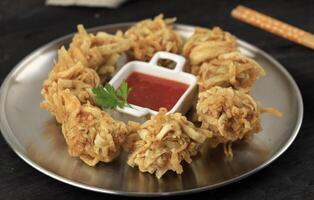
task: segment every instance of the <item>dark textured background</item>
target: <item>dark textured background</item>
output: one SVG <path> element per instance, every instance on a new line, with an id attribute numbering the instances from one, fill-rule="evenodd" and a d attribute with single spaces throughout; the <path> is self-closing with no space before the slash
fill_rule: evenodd
<path id="1" fill-rule="evenodd" d="M 83 23 L 86 27 L 90 27 L 119 22 L 135 21 L 145 18 L 154 16 L 162 12 L 167 16 L 178 16 L 178 23 L 183 23 L 210 27 L 218 25 L 245 40 L 256 45 L 270 54 L 286 67 L 295 79 L 301 90 L 304 99 L 305 109 L 304 121 L 300 132 L 292 146 L 278 159 L 269 166 L 256 174 L 241 181 L 219 189 L 191 195 L 181 196 L 177 198 L 198 198 L 205 196 L 211 199 L 283 199 L 287 200 L 294 199 L 314 200 L 314 109 L 313 105 L 314 97 L 313 93 L 314 59 L 314 51 L 277 37 L 238 21 L 230 17 L 230 10 L 238 4 L 245 5 L 314 33 L 314 1 L 239 1 L 173 0 L 131 0 L 118 9 L 112 10 L 108 9 L 73 7 L 64 8 L 60 7 L 45 7 L 43 0 L 0 0 L 0 83 L 18 61 L 35 49 L 56 38 L 74 31 L 76 24 Z M 10 148 L 0 135 L 0 199 L 83 199 L 117 199 L 121 197 L 95 193 L 76 188 L 57 181 L 37 171 L 22 161 Z"/>

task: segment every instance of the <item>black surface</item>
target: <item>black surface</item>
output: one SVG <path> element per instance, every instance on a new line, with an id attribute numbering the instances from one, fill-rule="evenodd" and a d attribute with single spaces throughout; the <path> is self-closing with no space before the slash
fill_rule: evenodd
<path id="1" fill-rule="evenodd" d="M 145 18 L 154 16 L 162 12 L 167 16 L 178 16 L 178 23 L 183 23 L 210 27 L 218 25 L 234 34 L 240 38 L 256 45 L 270 54 L 286 67 L 295 79 L 301 90 L 304 99 L 305 109 L 304 121 L 298 136 L 290 148 L 278 159 L 269 166 L 256 174 L 239 182 L 214 190 L 191 195 L 181 196 L 177 198 L 198 198 L 205 196 L 211 199 L 305 199 L 314 199 L 314 119 L 313 115 L 314 111 L 313 103 L 314 99 L 313 79 L 314 73 L 314 51 L 275 36 L 238 21 L 230 17 L 230 10 L 238 4 L 242 4 L 250 7 L 314 33 L 314 1 L 308 1 L 219 1 L 193 0 L 189 1 L 177 0 L 138 0 L 129 1 L 118 9 L 112 10 L 108 9 L 73 7 L 64 8 L 60 7 L 45 7 L 43 0 L 0 0 L 0 83 L 18 61 L 38 47 L 62 35 L 75 31 L 75 24 L 82 23 L 88 27 L 120 22 L 136 21 Z M 120 197 L 86 191 L 57 181 L 37 171 L 22 161 L 10 148 L 0 135 L 0 199 L 91 199 L 120 199 Z"/>

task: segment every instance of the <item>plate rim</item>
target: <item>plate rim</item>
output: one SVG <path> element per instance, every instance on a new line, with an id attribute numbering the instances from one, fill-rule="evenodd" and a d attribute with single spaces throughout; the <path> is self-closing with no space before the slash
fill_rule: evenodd
<path id="1" fill-rule="evenodd" d="M 291 84 L 296 94 L 298 113 L 296 124 L 289 139 L 287 141 L 276 153 L 267 160 L 255 168 L 236 177 L 214 184 L 191 189 L 170 191 L 171 192 L 139 192 L 115 190 L 108 189 L 92 186 L 69 179 L 52 172 L 48 170 L 31 160 L 23 151 L 16 140 L 15 136 L 8 123 L 5 112 L 0 112 L 0 129 L 3 137 L 13 151 L 23 160 L 32 167 L 44 174 L 56 180 L 79 188 L 102 193 L 126 196 L 147 196 L 145 197 L 161 196 L 180 195 L 210 190 L 236 182 L 245 178 L 259 171 L 269 165 L 285 152 L 291 145 L 295 139 L 301 127 L 304 113 L 304 108 L 302 96 L 299 88 L 296 82 L 288 71 L 275 59 L 264 51 L 254 45 L 253 45 L 238 38 L 237 40 L 238 44 L 247 48 L 254 52 L 258 52 L 276 66 L 285 76 Z M 49 42 L 34 50 L 15 65 L 2 82 L 0 90 L 0 110 L 5 110 L 5 104 L 6 96 L 4 95 L 7 90 L 10 78 L 20 70 L 24 64 L 31 60 L 43 51 L 46 50 L 54 44 L 71 38 L 75 32 L 65 35 Z M 123 23 L 117 23 L 93 27 L 86 30 L 92 32 L 105 29 L 130 26 L 136 22 L 125 22 Z M 178 29 L 194 29 L 196 26 L 185 24 L 177 24 L 174 25 Z"/>

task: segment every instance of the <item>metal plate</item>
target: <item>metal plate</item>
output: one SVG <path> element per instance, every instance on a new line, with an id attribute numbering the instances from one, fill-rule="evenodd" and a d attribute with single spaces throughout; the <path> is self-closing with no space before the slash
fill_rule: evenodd
<path id="1" fill-rule="evenodd" d="M 263 106 L 273 106 L 284 112 L 284 117 L 278 118 L 263 113 L 262 121 L 263 131 L 255 136 L 249 141 L 234 145 L 234 160 L 229 160 L 224 157 L 222 149 L 211 149 L 204 146 L 200 154 L 194 158 L 191 165 L 184 164 L 184 171 L 182 175 L 177 175 L 171 172 L 166 174 L 160 181 L 152 175 L 139 172 L 138 169 L 129 167 L 126 163 L 127 155 L 123 154 L 113 162 L 108 164 L 102 163 L 94 167 L 89 167 L 77 158 L 73 158 L 68 155 L 66 145 L 59 126 L 48 112 L 39 108 L 39 104 L 42 100 L 40 93 L 42 83 L 50 71 L 58 49 L 62 45 L 67 44 L 72 35 L 68 35 L 52 42 L 36 50 L 18 64 L 6 78 L 1 88 L 0 104 L 1 116 L 1 130 L 4 137 L 14 151 L 26 162 L 38 170 L 57 180 L 82 188 L 99 192 L 123 195 L 148 196 L 170 195 L 194 192 L 216 188 L 236 181 L 256 172 L 272 162 L 286 150 L 296 137 L 303 118 L 303 105 L 300 92 L 295 82 L 289 74 L 278 62 L 261 50 L 243 41 L 238 41 L 240 50 L 260 63 L 268 74 L 256 82 L 252 92 L 253 96 L 260 101 Z M 119 29 L 124 30 L 132 24 L 125 23 L 99 27 L 89 30 L 94 31 L 102 30 L 112 33 Z M 176 25 L 176 30 L 185 38 L 193 33 L 193 26 Z"/>

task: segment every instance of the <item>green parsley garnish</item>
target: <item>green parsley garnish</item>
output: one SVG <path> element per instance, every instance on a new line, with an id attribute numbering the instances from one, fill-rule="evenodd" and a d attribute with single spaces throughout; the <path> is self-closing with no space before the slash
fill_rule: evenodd
<path id="1" fill-rule="evenodd" d="M 128 102 L 128 97 L 129 93 L 132 89 L 128 87 L 127 81 L 123 81 L 120 86 L 116 91 L 113 86 L 112 86 L 108 83 L 107 82 L 103 88 L 103 86 L 99 86 L 92 89 L 92 91 L 95 95 L 96 104 L 100 107 L 103 108 L 110 108 L 112 109 L 117 107 L 122 108 L 126 106 L 126 105 L 130 107 L 131 107 Z"/>

